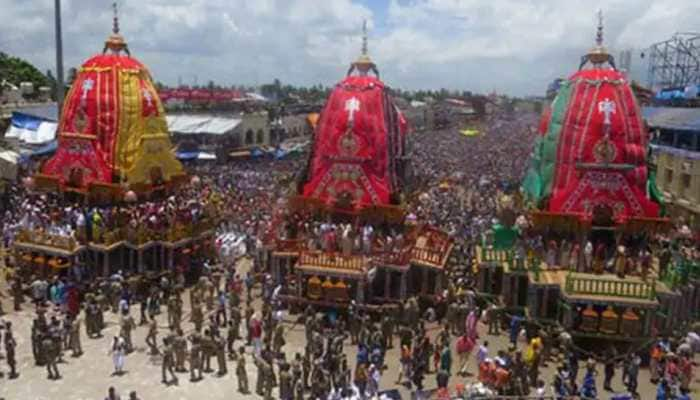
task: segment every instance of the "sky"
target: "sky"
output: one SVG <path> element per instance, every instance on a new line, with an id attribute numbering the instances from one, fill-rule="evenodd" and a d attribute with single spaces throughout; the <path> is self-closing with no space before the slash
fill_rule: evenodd
<path id="1" fill-rule="evenodd" d="M 633 49 L 632 76 L 645 83 L 647 78 L 645 61 L 638 56 L 652 44 L 669 38 L 676 32 L 699 30 L 700 0 L 591 0 L 586 2 L 569 0 L 119 0 L 120 27 L 133 55 L 149 67 L 154 79 L 169 85 L 215 82 L 219 84 L 260 85 L 276 79 L 295 85 L 331 85 L 340 80 L 360 51 L 362 21 L 367 19 L 369 27 L 369 53 L 378 66 L 383 80 L 390 86 L 405 89 L 455 89 L 485 93 L 493 91 L 510 95 L 543 95 L 549 81 L 574 73 L 581 56 L 594 44 L 598 8 L 604 12 L 605 42 L 613 55 L 627 49 Z M 55 69 L 54 10 L 52 0 L 0 0 L 0 51 L 27 59 L 42 70 Z M 112 26 L 112 0 L 62 0 L 65 69 L 78 66 L 90 56 L 101 51 Z"/>

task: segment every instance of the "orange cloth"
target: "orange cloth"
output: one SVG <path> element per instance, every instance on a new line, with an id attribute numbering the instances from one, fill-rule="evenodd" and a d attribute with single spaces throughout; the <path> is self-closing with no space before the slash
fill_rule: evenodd
<path id="1" fill-rule="evenodd" d="M 508 383 L 510 374 L 509 371 L 504 368 L 498 367 L 495 371 L 495 384 L 496 388 L 504 388 L 507 384 Z"/>

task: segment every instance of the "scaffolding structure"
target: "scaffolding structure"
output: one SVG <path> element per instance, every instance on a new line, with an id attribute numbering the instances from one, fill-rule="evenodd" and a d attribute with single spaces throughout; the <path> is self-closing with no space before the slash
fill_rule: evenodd
<path id="1" fill-rule="evenodd" d="M 655 44 L 650 47 L 649 52 L 648 86 L 656 90 L 668 88 L 681 88 L 691 84 L 700 84 L 700 33 L 683 32 L 674 34 L 672 38 Z"/>

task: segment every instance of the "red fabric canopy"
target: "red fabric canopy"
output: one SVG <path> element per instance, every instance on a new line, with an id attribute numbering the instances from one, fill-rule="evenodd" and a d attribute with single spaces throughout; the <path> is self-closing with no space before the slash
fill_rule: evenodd
<path id="1" fill-rule="evenodd" d="M 609 207 L 616 221 L 620 222 L 632 217 L 658 217 L 659 205 L 650 200 L 646 192 L 647 174 L 645 151 L 647 144 L 647 134 L 642 122 L 640 109 L 627 80 L 622 74 L 614 70 L 594 68 L 580 71 L 569 78 L 571 85 L 570 98 L 565 112 L 557 146 L 552 196 L 549 202 L 548 211 L 552 212 L 590 215 L 597 206 Z M 606 119 L 609 123 L 607 141 L 605 123 Z"/>
<path id="2" fill-rule="evenodd" d="M 48 175 L 57 177 L 61 185 L 77 188 L 85 188 L 94 182 L 103 183 L 107 183 L 111 182 L 111 171 L 104 161 L 104 157 L 100 150 L 96 147 L 96 142 L 89 139 L 63 137 L 57 150 L 55 155 L 43 165 L 42 173 Z"/>
<path id="3" fill-rule="evenodd" d="M 389 204 L 391 195 L 396 189 L 396 160 L 403 152 L 403 142 L 406 129 L 406 122 L 394 104 L 384 84 L 376 78 L 367 76 L 349 76 L 336 86 L 329 98 L 321 115 L 316 134 L 309 174 L 309 178 L 303 188 L 303 196 L 316 198 L 328 203 L 334 203 L 344 195 L 358 207 L 375 204 Z"/>

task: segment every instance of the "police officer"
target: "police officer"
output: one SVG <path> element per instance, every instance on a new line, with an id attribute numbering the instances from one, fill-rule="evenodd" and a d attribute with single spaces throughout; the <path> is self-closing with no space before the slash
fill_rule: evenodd
<path id="1" fill-rule="evenodd" d="M 238 392 L 245 394 L 249 393 L 248 384 L 248 380 L 246 368 L 245 347 L 241 346 L 239 349 L 239 354 L 237 360 L 236 373 L 238 381 Z"/>
<path id="2" fill-rule="evenodd" d="M 201 345 L 199 337 L 195 335 L 191 337 L 191 341 L 192 345 L 190 349 L 189 358 L 190 380 L 194 382 L 202 379 L 202 370 L 201 351 L 202 353 Z M 194 372 L 197 371 L 197 373 Z"/>
<path id="3" fill-rule="evenodd" d="M 158 331 L 157 322 L 154 318 L 149 321 L 149 328 L 147 336 L 145 340 L 146 344 L 149 346 L 151 355 L 155 355 L 158 354 L 157 343 L 157 335 Z"/>
<path id="4" fill-rule="evenodd" d="M 10 379 L 16 379 L 19 375 L 16 370 L 16 351 L 15 351 L 17 344 L 14 338 L 12 331 L 12 326 L 10 321 L 6 322 L 4 339 L 5 351 L 5 355 L 7 363 L 10 368 L 10 373 L 8 377 Z"/>
<path id="5" fill-rule="evenodd" d="M 172 343 L 170 338 L 164 338 L 163 341 L 164 349 L 163 353 L 162 370 L 162 383 L 169 384 L 170 382 L 167 378 L 167 373 L 169 373 L 172 381 L 176 384 L 178 383 L 178 379 L 174 372 L 174 368 L 175 360 L 173 343 Z M 157 351 L 157 347 L 155 350 Z"/>
<path id="6" fill-rule="evenodd" d="M 181 329 L 177 329 L 176 334 L 173 338 L 173 345 L 175 356 L 175 368 L 176 372 L 187 372 L 187 369 L 185 367 L 185 362 L 187 350 L 187 341 Z"/>

